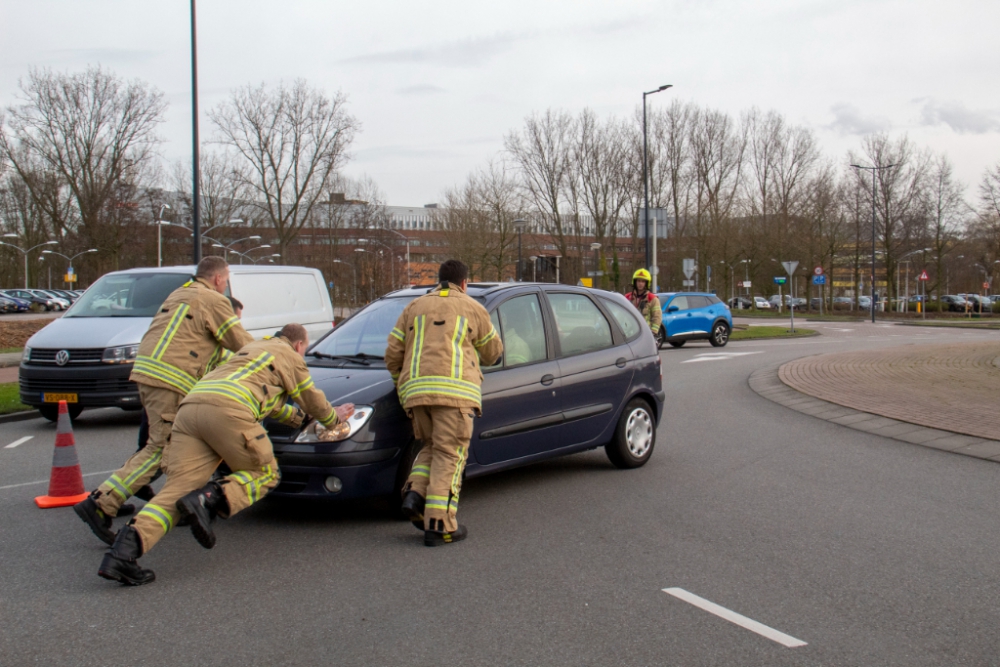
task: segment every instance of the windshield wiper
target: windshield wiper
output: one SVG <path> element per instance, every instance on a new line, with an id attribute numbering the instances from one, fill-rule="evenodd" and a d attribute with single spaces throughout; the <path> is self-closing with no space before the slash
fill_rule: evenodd
<path id="1" fill-rule="evenodd" d="M 345 360 L 367 366 L 370 365 L 370 359 L 384 360 L 384 356 L 372 355 L 363 352 L 353 355 L 331 355 L 320 352 L 309 352 L 307 356 L 312 356 L 320 359 L 341 360 Z"/>

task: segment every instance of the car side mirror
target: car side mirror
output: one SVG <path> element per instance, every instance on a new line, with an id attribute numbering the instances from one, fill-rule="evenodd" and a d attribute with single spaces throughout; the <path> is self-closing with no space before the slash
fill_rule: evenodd
<path id="1" fill-rule="evenodd" d="M 672 305 L 668 307 L 667 312 L 669 313 L 678 312 L 679 308 L 674 305 Z"/>

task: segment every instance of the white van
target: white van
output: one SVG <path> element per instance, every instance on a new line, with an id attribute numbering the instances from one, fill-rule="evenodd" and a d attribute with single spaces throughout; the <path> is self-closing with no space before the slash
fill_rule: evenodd
<path id="1" fill-rule="evenodd" d="M 39 409 L 48 420 L 57 420 L 58 400 L 66 400 L 73 418 L 87 407 L 120 407 L 127 410 L 141 408 L 136 385 L 128 380 L 139 343 L 166 296 L 193 277 L 194 265 L 126 270 L 105 274 L 72 305 L 63 317 L 53 321 L 30 338 L 25 348 L 19 372 L 21 402 Z M 288 322 L 298 322 L 305 327 L 312 341 L 317 340 L 333 327 L 333 309 L 322 275 L 318 269 L 288 266 L 230 265 L 230 289 L 233 296 L 243 303 L 242 325 L 257 339 L 273 334 Z"/>

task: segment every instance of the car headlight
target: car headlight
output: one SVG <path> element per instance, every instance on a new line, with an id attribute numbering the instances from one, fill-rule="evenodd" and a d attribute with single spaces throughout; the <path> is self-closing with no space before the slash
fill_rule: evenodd
<path id="1" fill-rule="evenodd" d="M 102 362 L 111 364 L 132 363 L 136 360 L 138 345 L 125 345 L 127 346 L 114 347 L 105 349 L 102 358 Z"/>
<path id="2" fill-rule="evenodd" d="M 31 352 L 31 348 L 27 346 L 25 346 L 22 356 L 22 362 L 27 362 L 30 360 Z"/>
<path id="3" fill-rule="evenodd" d="M 337 442 L 348 439 L 358 432 L 370 419 L 374 411 L 371 406 L 355 406 L 355 410 L 350 418 L 344 422 L 339 423 L 331 428 L 326 428 L 317 422 L 312 422 L 296 437 L 295 442 L 302 443 Z"/>

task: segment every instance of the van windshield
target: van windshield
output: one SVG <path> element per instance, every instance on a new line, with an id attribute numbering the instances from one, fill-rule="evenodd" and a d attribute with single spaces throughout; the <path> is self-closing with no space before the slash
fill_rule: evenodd
<path id="1" fill-rule="evenodd" d="M 182 273 L 128 273 L 107 275 L 101 278 L 69 309 L 64 317 L 153 317 L 169 294 L 192 278 L 190 274 Z"/>

